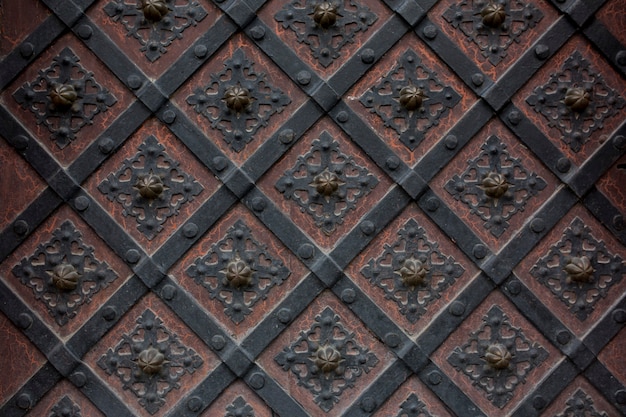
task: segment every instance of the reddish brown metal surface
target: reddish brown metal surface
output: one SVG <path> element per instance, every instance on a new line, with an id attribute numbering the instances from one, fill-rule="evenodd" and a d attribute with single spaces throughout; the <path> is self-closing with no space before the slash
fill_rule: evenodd
<path id="1" fill-rule="evenodd" d="M 577 206 L 569 212 L 518 266 L 515 270 L 516 274 L 548 308 L 562 320 L 574 334 L 581 338 L 592 327 L 612 304 L 623 295 L 626 290 L 626 281 L 619 282 L 611 287 L 606 298 L 599 297 L 594 310 L 587 319 L 581 321 L 569 310 L 565 304 L 553 295 L 547 287 L 542 285 L 529 273 L 537 261 L 548 253 L 550 247 L 560 241 L 566 228 L 577 218 L 581 219 L 585 225 L 591 229 L 592 236 L 599 241 L 605 243 L 612 253 L 626 260 L 626 250 L 617 243 L 611 235 L 587 210 L 580 206 Z M 565 249 L 570 246 L 566 243 Z"/>
<path id="2" fill-rule="evenodd" d="M 550 63 L 538 71 L 534 76 L 513 98 L 513 102 L 552 142 L 556 146 L 573 162 L 578 165 L 582 164 L 591 155 L 609 138 L 611 134 L 623 121 L 621 117 L 611 117 L 604 119 L 603 128 L 592 133 L 588 141 L 584 144 L 579 152 L 574 152 L 562 139 L 562 134 L 558 129 L 549 127 L 544 116 L 534 111 L 530 105 L 526 103 L 526 99 L 531 95 L 534 88 L 546 84 L 552 74 L 562 67 L 564 61 L 576 51 L 580 52 L 585 59 L 591 63 L 592 68 L 604 78 L 606 85 L 616 90 L 621 97 L 626 97 L 626 85 L 607 63 L 602 56 L 593 49 L 592 45 L 579 36 L 573 36 L 555 56 L 551 58 Z"/>
<path id="3" fill-rule="evenodd" d="M 347 94 L 346 102 L 367 122 L 395 153 L 409 166 L 415 165 L 442 137 L 475 102 L 476 96 L 434 55 L 414 33 L 409 33 L 403 38 L 376 64 L 374 68 L 363 76 Z M 416 149 L 412 151 L 399 141 L 397 132 L 385 126 L 383 120 L 377 115 L 369 111 L 360 101 L 361 97 L 372 87 L 378 84 L 379 80 L 393 69 L 397 65 L 399 58 L 408 50 L 416 51 L 424 67 L 435 73 L 442 85 L 449 86 L 461 96 L 461 101 L 439 119 L 438 124 L 428 129 L 423 129 L 426 136 Z M 421 72 L 415 76 L 422 77 L 426 76 Z"/>
<path id="4" fill-rule="evenodd" d="M 187 27 L 183 32 L 183 37 L 173 40 L 166 52 L 153 62 L 148 59 L 141 50 L 142 45 L 138 40 L 129 35 L 123 24 L 119 21 L 114 21 L 104 10 L 104 6 L 111 2 L 111 0 L 100 0 L 89 9 L 87 14 L 116 44 L 121 46 L 125 54 L 149 77 L 156 79 L 179 58 L 193 43 L 199 37 L 213 26 L 222 13 L 212 2 L 205 0 L 197 1 L 207 11 L 207 16 L 194 26 Z M 131 2 L 124 2 L 130 5 L 139 5 L 139 0 Z M 177 0 L 176 4 L 184 4 L 188 2 Z M 145 29 L 140 31 L 143 36 L 147 36 Z"/>
<path id="5" fill-rule="evenodd" d="M 306 233 L 322 246 L 328 249 L 332 248 L 346 232 L 350 230 L 369 209 L 371 204 L 381 199 L 392 185 L 389 178 L 359 150 L 341 130 L 328 119 L 324 118 L 311 128 L 294 147 L 289 150 L 282 159 L 278 161 L 257 184 L 279 208 L 285 213 Z M 329 234 L 325 234 L 322 229 L 315 225 L 314 219 L 308 214 L 302 211 L 294 201 L 286 199 L 277 189 L 275 185 L 278 180 L 286 171 L 294 166 L 299 156 L 305 154 L 310 150 L 312 142 L 316 140 L 324 131 L 328 132 L 339 144 L 341 152 L 352 157 L 359 166 L 366 167 L 368 171 L 376 177 L 379 182 L 371 193 L 358 200 L 355 209 L 346 214 L 341 225 L 337 225 L 336 230 Z"/>
<path id="6" fill-rule="evenodd" d="M 349 275 L 368 296 L 392 318 L 394 322 L 401 325 L 407 333 L 414 336 L 422 333 L 432 319 L 443 310 L 459 293 L 465 287 L 475 278 L 477 270 L 473 264 L 469 262 L 459 249 L 413 204 L 412 204 L 378 235 L 367 248 L 354 259 L 347 269 Z M 464 270 L 462 274 L 451 287 L 441 292 L 441 298 L 437 299 L 431 304 L 427 306 L 427 312 L 412 324 L 399 310 L 399 306 L 387 297 L 382 289 L 370 283 L 361 271 L 372 258 L 378 258 L 383 252 L 384 245 L 391 245 L 398 240 L 398 232 L 410 218 L 415 220 L 419 226 L 425 229 L 427 240 L 437 245 L 443 256 L 451 256 Z M 444 277 L 434 277 L 435 282 Z"/>
<path id="7" fill-rule="evenodd" d="M 211 195 L 217 189 L 218 184 L 214 177 L 199 162 L 191 153 L 169 130 L 165 125 L 155 119 L 151 119 L 143 124 L 141 128 L 134 133 L 131 140 L 125 143 L 124 148 L 119 151 L 104 164 L 85 182 L 85 186 L 107 211 L 149 252 L 153 252 L 165 242 L 169 236 L 185 222 L 187 217 L 200 207 Z M 113 172 L 118 171 L 126 159 L 132 159 L 137 152 L 140 145 L 145 139 L 152 135 L 165 147 L 165 151 L 170 157 L 179 162 L 181 169 L 195 178 L 205 189 L 192 200 L 181 206 L 179 214 L 168 218 L 163 225 L 164 229 L 151 240 L 139 231 L 136 218 L 123 215 L 122 205 L 116 201 L 110 201 L 97 187 Z"/>
<path id="8" fill-rule="evenodd" d="M 60 38 L 34 61 L 4 91 L 1 96 L 2 102 L 35 136 L 61 164 L 67 166 L 77 158 L 96 138 L 105 129 L 129 106 L 134 99 L 129 90 L 123 86 L 121 82 L 109 72 L 93 53 L 86 48 L 73 34 L 66 34 Z M 89 71 L 93 72 L 95 80 L 112 94 L 118 101 L 106 111 L 98 113 L 93 120 L 93 124 L 84 126 L 80 129 L 71 145 L 61 149 L 50 139 L 51 133 L 43 124 L 37 124 L 34 115 L 28 110 L 23 108 L 12 96 L 17 89 L 25 84 L 35 82 L 39 72 L 52 64 L 54 58 L 66 47 L 69 47 L 80 60 L 79 64 Z M 42 86 L 45 90 L 51 86 Z"/>
<path id="9" fill-rule="evenodd" d="M 210 312 L 232 336 L 241 339 L 255 327 L 268 312 L 270 306 L 278 304 L 301 280 L 306 272 L 302 263 L 277 240 L 270 231 L 265 228 L 244 206 L 238 205 L 228 213 L 192 248 L 186 254 L 170 271 L 170 275 L 197 300 L 201 306 Z M 186 271 L 196 259 L 203 257 L 210 251 L 212 246 L 223 239 L 229 229 L 237 220 L 242 220 L 251 230 L 252 237 L 264 245 L 271 256 L 281 261 L 291 272 L 288 278 L 280 285 L 273 288 L 266 299 L 261 300 L 254 305 L 252 313 L 239 323 L 235 323 L 225 314 L 223 305 L 215 300 L 211 300 L 209 292 L 190 277 Z"/>
<path id="10" fill-rule="evenodd" d="M 467 225 L 493 250 L 497 252 L 525 223 L 527 219 L 531 216 L 556 189 L 558 185 L 554 176 L 536 158 L 527 148 L 514 139 L 511 132 L 497 119 L 491 119 L 470 141 L 463 149 L 434 179 L 431 183 L 435 193 L 454 209 Z M 471 213 L 469 207 L 459 200 L 455 199 L 445 188 L 446 184 L 451 181 L 454 175 L 461 175 L 467 167 L 468 161 L 478 157 L 485 142 L 492 135 L 496 136 L 507 146 L 506 150 L 512 158 L 519 158 L 523 167 L 529 172 L 535 173 L 547 183 L 546 187 L 535 196 L 528 199 L 524 211 L 518 212 L 512 215 L 508 227 L 501 236 L 497 237 L 484 227 L 484 222 L 478 215 Z M 515 195 L 519 198 L 524 195 Z"/>
<path id="11" fill-rule="evenodd" d="M 192 120 L 199 126 L 209 140 L 220 148 L 231 160 L 240 165 L 251 155 L 274 133 L 278 127 L 282 126 L 299 107 L 304 103 L 305 97 L 301 90 L 294 85 L 267 57 L 245 37 L 238 35 L 230 40 L 210 61 L 205 64 L 173 96 L 173 100 L 188 116 Z M 257 131 L 252 140 L 241 152 L 235 152 L 224 140 L 222 132 L 211 125 L 210 121 L 200 114 L 194 111 L 194 107 L 187 103 L 187 98 L 193 94 L 196 89 L 202 89 L 211 83 L 211 75 L 216 75 L 224 70 L 225 61 L 230 60 L 235 50 L 241 50 L 250 61 L 254 63 L 253 69 L 257 74 L 262 73 L 266 74 L 264 86 L 259 86 L 260 91 L 267 85 L 280 89 L 291 101 L 284 110 L 271 116 L 267 125 L 262 127 Z"/>
<path id="12" fill-rule="evenodd" d="M 340 57 L 336 59 L 329 65 L 325 67 L 313 56 L 310 47 L 303 43 L 298 42 L 295 33 L 288 29 L 283 28 L 282 24 L 273 17 L 289 3 L 278 1 L 268 2 L 259 12 L 258 17 L 293 51 L 297 54 L 300 59 L 314 69 L 315 72 L 325 79 L 331 77 L 341 66 L 347 59 L 354 55 L 357 50 L 380 29 L 391 16 L 388 10 L 381 1 L 367 1 L 359 2 L 359 5 L 366 6 L 372 12 L 377 15 L 377 21 L 364 32 L 359 32 L 355 34 L 353 41 L 345 45 L 340 51 Z M 342 0 L 342 2 L 348 10 L 356 10 L 353 4 L 346 0 Z M 303 7 L 304 3 L 299 2 L 298 7 Z M 300 24 L 303 29 L 306 24 Z M 355 26 L 354 22 L 348 26 Z M 314 45 L 318 44 L 315 40 Z"/>
<path id="13" fill-rule="evenodd" d="M 68 207 L 63 206 L 28 238 L 23 245 L 0 265 L 0 273 L 4 281 L 32 307 L 61 337 L 67 337 L 81 327 L 85 322 L 130 276 L 131 272 L 127 265 L 118 258 L 102 241 L 89 226 Z M 95 294 L 91 301 L 83 305 L 78 309 L 76 317 L 69 321 L 66 325 L 60 326 L 50 314 L 42 301 L 36 299 L 33 290 L 20 282 L 11 270 L 23 259 L 30 257 L 41 244 L 50 240 L 53 232 L 59 228 L 61 224 L 67 220 L 71 221 L 82 236 L 83 243 L 95 249 L 95 257 L 100 261 L 105 261 L 118 277 L 108 287 Z M 48 280 L 48 276 L 42 278 Z"/>
<path id="14" fill-rule="evenodd" d="M 180 387 L 169 392 L 165 399 L 165 404 L 158 412 L 165 413 L 173 407 L 185 394 L 191 390 L 201 381 L 219 364 L 219 360 L 211 350 L 186 326 L 172 313 L 158 297 L 153 294 L 148 294 L 134 305 L 106 336 L 102 338 L 94 348 L 84 356 L 84 360 L 100 378 L 104 379 L 137 415 L 147 417 L 151 415 L 139 403 L 139 399 L 131 391 L 122 388 L 122 382 L 116 374 L 108 375 L 97 363 L 107 351 L 115 346 L 121 341 L 124 334 L 130 334 L 138 324 L 137 319 L 149 308 L 163 323 L 165 327 L 173 334 L 177 335 L 183 345 L 194 350 L 202 359 L 202 365 L 192 374 L 184 374 L 179 381 Z"/>
<path id="15" fill-rule="evenodd" d="M 526 389 L 539 383 L 543 378 L 564 356 L 538 331 L 537 331 L 499 291 L 493 291 L 447 339 L 432 355 L 431 359 L 449 376 L 454 379 L 464 393 L 470 396 L 475 403 L 489 416 L 505 415 L 515 408 L 527 393 Z M 536 343 L 548 351 L 548 358 L 537 367 L 531 370 L 527 376 L 525 383 L 518 385 L 513 391 L 513 395 L 509 402 L 502 408 L 497 407 L 487 399 L 486 393 L 473 384 L 470 378 L 454 369 L 448 359 L 456 347 L 463 346 L 469 338 L 470 334 L 480 329 L 481 323 L 487 312 L 493 305 L 501 308 L 512 326 L 521 329 L 527 339 Z M 477 347 L 472 345 L 471 351 L 476 351 Z M 488 331 L 483 337 L 489 337 Z"/>
<path id="16" fill-rule="evenodd" d="M 36 0 L 26 0 L 18 2 L 9 0 L 5 0 L 0 3 L 0 38 L 2 38 L 2 42 L 0 42 L 0 56 L 4 56 L 20 44 L 32 30 L 34 30 L 49 14 L 47 8 L 40 2 Z"/>
<path id="17" fill-rule="evenodd" d="M 0 368 L 5 375 L 10 377 L 4 378 L 3 382 L 0 386 L 0 398 L 4 399 L 9 398 L 46 362 L 46 358 L 22 333 L 16 326 L 12 324 L 4 314 L 0 314 L 0 331 L 3 336 L 3 340 L 0 344 Z"/>
<path id="18" fill-rule="evenodd" d="M 4 141 L 0 141 L 0 195 L 5 196 L 3 203 L 4 206 L 0 218 L 0 229 L 7 227 L 45 188 L 45 183 L 37 173 L 23 159 L 19 157 L 15 150 Z"/>

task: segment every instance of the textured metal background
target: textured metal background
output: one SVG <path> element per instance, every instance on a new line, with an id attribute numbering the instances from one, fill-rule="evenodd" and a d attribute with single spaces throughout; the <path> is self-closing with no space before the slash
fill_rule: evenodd
<path id="1" fill-rule="evenodd" d="M 145 20 L 139 0 L 0 0 L 0 330 L 0 415 L 5 416 L 508 416 L 626 416 L 626 369 L 624 359 L 626 308 L 626 3 L 622 0 L 504 0 L 505 22 L 490 26 L 480 13 L 490 3 L 477 0 L 337 0 L 335 20 L 315 23 L 312 0 L 166 0 L 162 19 Z M 419 103 L 402 105 L 404 86 L 420 89 Z M 244 101 L 226 103 L 236 86 L 248 90 Z M 566 94 L 588 101 L 576 108 L 566 102 Z"/>

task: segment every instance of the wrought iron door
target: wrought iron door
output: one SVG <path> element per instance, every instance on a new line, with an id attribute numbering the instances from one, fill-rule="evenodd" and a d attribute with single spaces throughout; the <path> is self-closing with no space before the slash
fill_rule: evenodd
<path id="1" fill-rule="evenodd" d="M 626 2 L 618 0 L 0 0 L 0 153 L 2 212 L 0 219 L 0 416 L 380 416 L 614 416 L 626 414 L 626 290 Z"/>

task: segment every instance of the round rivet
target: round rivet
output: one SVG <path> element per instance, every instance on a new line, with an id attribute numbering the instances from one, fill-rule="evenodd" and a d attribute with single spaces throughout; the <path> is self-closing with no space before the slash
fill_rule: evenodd
<path id="1" fill-rule="evenodd" d="M 26 235 L 29 231 L 29 226 L 27 222 L 23 220 L 19 220 L 14 223 L 13 228 L 14 233 L 18 235 L 18 236 L 22 236 Z"/>
<path id="2" fill-rule="evenodd" d="M 473 248 L 473 254 L 475 258 L 479 259 L 483 259 L 487 254 L 487 248 L 482 244 L 475 244 Z"/>
<path id="3" fill-rule="evenodd" d="M 206 46 L 204 45 L 197 45 L 194 49 L 194 55 L 198 58 L 202 58 L 206 56 L 208 52 L 208 50 Z"/>
<path id="4" fill-rule="evenodd" d="M 530 226 L 531 230 L 536 233 L 539 233 L 545 230 L 545 222 L 540 218 L 536 218 L 531 221 Z"/>
<path id="5" fill-rule="evenodd" d="M 227 162 L 226 158 L 219 156 L 214 158 L 213 159 L 213 164 L 216 170 L 221 172 L 222 171 L 228 166 L 228 162 Z"/>
<path id="6" fill-rule="evenodd" d="M 625 322 L 626 322 L 626 311 L 622 309 L 617 309 L 613 312 L 612 316 L 614 321 L 621 324 Z"/>
<path id="7" fill-rule="evenodd" d="M 167 284 L 169 285 L 166 285 L 162 288 L 161 293 L 162 297 L 166 300 L 171 300 L 176 296 L 177 290 L 175 286 L 171 285 Z"/>
<path id="8" fill-rule="evenodd" d="M 521 120 L 521 115 L 518 110 L 514 110 L 510 112 L 508 116 L 509 121 L 514 125 L 517 125 Z"/>
<path id="9" fill-rule="evenodd" d="M 618 404 L 622 405 L 626 404 L 626 391 L 622 390 L 620 390 L 615 393 L 615 399 Z"/>
<path id="10" fill-rule="evenodd" d="M 458 145 L 458 140 L 456 136 L 454 135 L 449 135 L 444 139 L 444 143 L 447 149 L 451 150 L 455 149 Z"/>
<path id="11" fill-rule="evenodd" d="M 337 120 L 342 123 L 346 122 L 348 119 L 348 114 L 344 111 L 342 111 L 337 114 Z"/>
<path id="12" fill-rule="evenodd" d="M 562 345 L 568 344 L 571 339 L 571 334 L 567 331 L 563 330 L 559 332 L 558 331 L 556 338 L 557 342 Z"/>
<path id="13" fill-rule="evenodd" d="M 17 135 L 19 136 L 14 137 L 12 144 L 18 150 L 23 150 L 27 148 L 29 140 L 26 136 L 22 135 Z"/>
<path id="14" fill-rule="evenodd" d="M 450 314 L 451 314 L 458 317 L 463 315 L 465 311 L 465 304 L 459 301 L 454 301 L 450 306 L 449 310 Z"/>
<path id="15" fill-rule="evenodd" d="M 285 129 L 279 133 L 278 139 L 284 144 L 288 144 L 292 142 L 295 136 L 294 131 L 291 129 Z"/>
<path id="16" fill-rule="evenodd" d="M 431 40 L 435 38 L 437 35 L 437 29 L 436 27 L 432 25 L 428 25 L 423 29 L 423 33 L 426 38 Z"/>
<path id="17" fill-rule="evenodd" d="M 540 44 L 536 46 L 534 50 L 536 57 L 540 59 L 540 60 L 544 60 L 548 57 L 550 53 L 550 49 L 547 45 L 543 44 Z"/>
<path id="18" fill-rule="evenodd" d="M 438 385 L 442 380 L 442 375 L 437 371 L 433 371 L 428 374 L 428 381 L 433 385 Z"/>
<path id="19" fill-rule="evenodd" d="M 623 216 L 620 214 L 614 216 L 612 221 L 613 223 L 614 228 L 618 231 L 622 231 L 626 226 Z"/>
<path id="20" fill-rule="evenodd" d="M 366 220 L 361 223 L 360 228 L 363 233 L 368 236 L 372 234 L 376 229 L 376 228 L 373 222 Z"/>
<path id="21" fill-rule="evenodd" d="M 198 397 L 193 396 L 195 397 L 192 397 L 188 400 L 187 405 L 188 409 L 193 412 L 197 412 L 201 410 L 203 404 L 202 400 Z"/>
<path id="22" fill-rule="evenodd" d="M 356 298 L 356 292 L 351 288 L 347 288 L 342 291 L 341 296 L 342 301 L 349 304 L 354 302 Z"/>
<path id="23" fill-rule="evenodd" d="M 110 321 L 114 320 L 117 316 L 117 312 L 115 307 L 111 306 L 106 306 L 102 311 L 102 316 L 106 321 Z"/>
<path id="24" fill-rule="evenodd" d="M 373 49 L 367 48 L 363 50 L 361 54 L 361 58 L 362 62 L 366 64 L 370 64 L 374 61 L 375 57 L 375 53 Z"/>
<path id="25" fill-rule="evenodd" d="M 311 73 L 307 71 L 300 71 L 296 76 L 297 81 L 302 85 L 307 85 L 310 83 L 311 79 Z"/>
<path id="26" fill-rule="evenodd" d="M 70 377 L 75 386 L 79 387 L 79 388 L 84 386 L 86 384 L 87 380 L 87 379 L 86 375 L 82 372 L 74 372 Z"/>
<path id="27" fill-rule="evenodd" d="M 192 238 L 196 236 L 198 232 L 198 226 L 194 223 L 189 223 L 184 226 L 182 231 L 184 236 L 188 238 Z"/>
<path id="28" fill-rule="evenodd" d="M 225 338 L 221 335 L 214 335 L 211 339 L 211 343 L 212 347 L 216 350 L 221 350 L 225 347 L 226 343 L 226 342 Z"/>
<path id="29" fill-rule="evenodd" d="M 114 144 L 113 140 L 109 137 L 104 137 L 100 139 L 98 143 L 98 147 L 101 153 L 106 154 L 110 153 L 113 150 Z"/>
<path id="30" fill-rule="evenodd" d="M 571 166 L 571 162 L 567 158 L 563 157 L 558 160 L 556 166 L 558 171 L 562 173 L 564 173 L 568 172 Z"/>
<path id="31" fill-rule="evenodd" d="M 440 206 L 440 202 L 438 198 L 434 197 L 429 197 L 431 198 L 428 198 L 425 205 L 427 210 L 431 212 L 432 212 L 436 211 L 439 207 Z"/>
<path id="32" fill-rule="evenodd" d="M 170 124 L 174 122 L 176 118 L 176 113 L 172 110 L 166 110 L 163 114 L 163 121 L 168 124 Z"/>
<path id="33" fill-rule="evenodd" d="M 34 47 L 32 43 L 28 42 L 26 42 L 21 45 L 20 46 L 20 55 L 24 58 L 28 58 L 33 55 L 34 51 Z"/>
<path id="34" fill-rule="evenodd" d="M 249 383 L 251 387 L 258 390 L 259 389 L 263 388 L 263 387 L 265 383 L 265 379 L 263 375 L 259 373 L 252 374 L 249 380 Z"/>
<path id="35" fill-rule="evenodd" d="M 396 333 L 389 333 L 384 336 L 384 341 L 389 347 L 394 348 L 398 347 L 400 345 L 401 341 L 401 340 L 400 336 Z"/>
<path id="36" fill-rule="evenodd" d="M 129 249 L 126 253 L 125 257 L 128 262 L 134 264 L 138 262 L 140 258 L 140 254 L 137 250 L 133 249 Z"/>
<path id="37" fill-rule="evenodd" d="M 476 86 L 481 86 L 484 82 L 484 78 L 483 74 L 479 73 L 476 73 L 471 76 L 472 83 Z"/>
<path id="38" fill-rule="evenodd" d="M 546 401 L 542 396 L 538 395 L 533 398 L 532 404 L 535 409 L 539 410 L 543 409 L 546 405 Z"/>
<path id="39" fill-rule="evenodd" d="M 291 315 L 291 310 L 287 308 L 283 308 L 278 311 L 277 316 L 279 321 L 284 324 L 288 323 L 291 319 L 292 313 Z"/>
<path id="40" fill-rule="evenodd" d="M 386 166 L 392 171 L 398 168 L 400 164 L 400 162 L 399 158 L 395 156 L 390 156 L 392 157 L 387 158 L 386 162 Z"/>
<path id="41" fill-rule="evenodd" d="M 377 404 L 373 397 L 365 397 L 361 402 L 360 406 L 363 411 L 368 413 L 372 412 L 376 408 Z"/>
<path id="42" fill-rule="evenodd" d="M 623 51 L 619 51 L 616 55 L 616 59 L 617 63 L 621 66 L 626 66 L 626 51 L 622 50 Z"/>
<path id="43" fill-rule="evenodd" d="M 25 410 L 30 409 L 32 406 L 32 402 L 31 397 L 28 393 L 23 393 L 18 396 L 16 400 L 16 403 L 19 408 Z"/>
<path id="44" fill-rule="evenodd" d="M 313 245 L 307 243 L 302 245 L 298 248 L 298 254 L 301 258 L 306 259 L 313 257 L 314 253 L 314 249 Z"/>
<path id="45" fill-rule="evenodd" d="M 90 200 L 85 196 L 80 196 L 75 199 L 74 204 L 75 208 L 79 211 L 83 211 L 87 209 L 88 208 L 90 204 Z"/>
<path id="46" fill-rule="evenodd" d="M 140 77 L 137 75 L 130 75 L 127 79 L 128 86 L 132 89 L 137 89 L 142 86 L 142 81 Z"/>
<path id="47" fill-rule="evenodd" d="M 625 148 L 626 146 L 626 137 L 625 137 L 622 135 L 618 135 L 614 137 L 613 141 L 613 145 L 619 150 L 621 150 Z"/>
<path id="48" fill-rule="evenodd" d="M 262 26 L 254 26 L 250 31 L 252 38 L 256 40 L 260 40 L 264 38 L 265 34 L 265 28 Z"/>
<path id="49" fill-rule="evenodd" d="M 92 36 L 93 32 L 93 30 L 91 26 L 84 24 L 78 28 L 78 35 L 83 39 L 88 39 Z"/>
<path id="50" fill-rule="evenodd" d="M 514 295 L 518 295 L 521 291 L 521 285 L 519 281 L 511 281 L 507 286 L 507 288 L 510 294 Z"/>
<path id="51" fill-rule="evenodd" d="M 29 328 L 32 324 L 33 320 L 32 316 L 26 313 L 22 313 L 18 316 L 17 320 L 17 324 L 21 329 L 25 330 Z"/>
<path id="52" fill-rule="evenodd" d="M 267 204 L 265 200 L 261 197 L 255 197 L 252 201 L 252 209 L 258 212 L 261 212 L 266 208 Z"/>

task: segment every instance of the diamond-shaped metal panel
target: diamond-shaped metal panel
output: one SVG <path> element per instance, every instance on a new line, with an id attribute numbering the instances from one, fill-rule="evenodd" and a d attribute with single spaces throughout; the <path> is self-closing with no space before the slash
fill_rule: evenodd
<path id="1" fill-rule="evenodd" d="M 626 379 L 622 363 L 626 309 L 626 211 L 623 184 L 626 180 L 626 42 L 623 0 L 65 0 L 0 1 L 0 317 L 3 382 L 0 389 L 0 416 L 46 416 L 234 416 L 395 416 L 626 416 Z"/>

